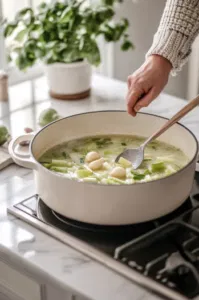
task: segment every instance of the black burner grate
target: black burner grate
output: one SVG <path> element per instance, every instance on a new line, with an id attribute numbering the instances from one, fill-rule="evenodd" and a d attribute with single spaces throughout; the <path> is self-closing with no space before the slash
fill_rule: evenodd
<path id="1" fill-rule="evenodd" d="M 129 244 L 123 245 L 117 248 L 115 252 L 115 258 L 135 270 L 157 281 L 161 284 L 165 285 L 181 293 L 189 298 L 192 298 L 199 294 L 199 256 L 197 255 L 199 252 L 199 229 L 190 227 L 186 224 L 182 222 L 173 222 L 168 225 L 159 228 L 155 231 L 134 241 Z"/>

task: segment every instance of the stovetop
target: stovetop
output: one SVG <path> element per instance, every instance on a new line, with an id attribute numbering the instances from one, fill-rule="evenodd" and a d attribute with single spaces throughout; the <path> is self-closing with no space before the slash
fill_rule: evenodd
<path id="1" fill-rule="evenodd" d="M 199 294 L 199 173 L 196 173 L 194 184 L 190 197 L 186 200 L 182 206 L 172 213 L 156 220 L 135 225 L 121 226 L 103 226 L 87 224 L 68 219 L 60 215 L 53 211 L 36 195 L 24 200 L 7 210 L 13 214 L 62 241 L 67 244 L 103 263 L 130 279 L 140 284 L 167 299 L 196 299 Z"/>

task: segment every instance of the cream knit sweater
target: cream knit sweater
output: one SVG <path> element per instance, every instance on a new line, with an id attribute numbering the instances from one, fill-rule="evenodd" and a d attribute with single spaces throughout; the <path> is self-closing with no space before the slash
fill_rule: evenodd
<path id="1" fill-rule="evenodd" d="M 186 62 L 191 51 L 191 46 L 195 38 L 199 32 L 199 0 L 167 0 L 166 4 L 161 20 L 158 30 L 154 36 L 153 43 L 146 56 L 147 57 L 153 54 L 157 54 L 162 56 L 168 59 L 171 63 L 173 67 L 172 72 L 174 76 L 178 70 L 179 71 L 185 62 Z"/>

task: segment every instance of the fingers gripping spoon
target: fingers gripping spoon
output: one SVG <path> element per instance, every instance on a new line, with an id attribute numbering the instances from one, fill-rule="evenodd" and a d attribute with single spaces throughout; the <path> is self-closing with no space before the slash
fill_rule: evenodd
<path id="1" fill-rule="evenodd" d="M 120 154 L 116 157 L 115 162 L 119 162 L 120 157 L 122 157 L 130 161 L 132 164 L 133 169 L 137 169 L 142 163 L 144 158 L 144 151 L 146 146 L 153 140 L 157 138 L 168 129 L 177 122 L 189 112 L 193 109 L 198 105 L 199 105 L 199 95 L 191 101 L 162 126 L 159 130 L 149 137 L 140 147 L 133 149 L 127 149 Z"/>

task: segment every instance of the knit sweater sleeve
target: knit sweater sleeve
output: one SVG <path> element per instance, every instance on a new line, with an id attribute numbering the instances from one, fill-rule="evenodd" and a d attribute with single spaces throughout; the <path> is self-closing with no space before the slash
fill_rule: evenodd
<path id="1" fill-rule="evenodd" d="M 173 67 L 172 72 L 174 76 L 178 70 L 179 71 L 186 61 L 188 57 L 191 52 L 191 46 L 199 31 L 199 0 L 167 0 L 166 4 L 160 23 L 158 30 L 154 36 L 152 45 L 145 57 L 147 57 L 153 54 L 161 55 L 170 61 Z"/>

